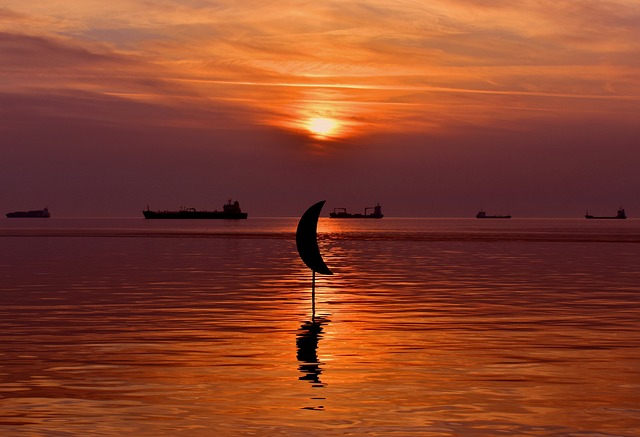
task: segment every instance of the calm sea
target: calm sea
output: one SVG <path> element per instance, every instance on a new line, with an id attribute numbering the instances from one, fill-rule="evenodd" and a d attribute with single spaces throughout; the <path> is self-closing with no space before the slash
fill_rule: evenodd
<path id="1" fill-rule="evenodd" d="M 2 219 L 0 223 L 0 433 L 4 436 L 396 436 L 640 436 L 640 220 L 589 221 L 582 219 L 423 219 L 341 220 L 320 219 L 320 247 L 335 276 L 317 276 L 316 304 L 320 329 L 311 329 L 311 273 L 297 256 L 294 238 L 297 218 L 250 218 L 245 221 L 146 221 L 142 219 L 50 219 Z"/>

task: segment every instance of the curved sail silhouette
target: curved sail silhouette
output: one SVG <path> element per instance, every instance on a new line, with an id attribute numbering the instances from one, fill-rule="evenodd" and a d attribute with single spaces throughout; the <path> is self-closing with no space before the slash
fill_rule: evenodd
<path id="1" fill-rule="evenodd" d="M 320 274 L 329 275 L 333 274 L 324 261 L 320 253 L 317 241 L 317 224 L 320 213 L 325 203 L 324 199 L 308 208 L 299 221 L 296 233 L 296 244 L 299 255 L 303 261 L 312 271 Z"/>

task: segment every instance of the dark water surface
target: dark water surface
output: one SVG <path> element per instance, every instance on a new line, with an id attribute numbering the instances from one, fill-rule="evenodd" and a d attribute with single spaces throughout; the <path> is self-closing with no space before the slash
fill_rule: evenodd
<path id="1" fill-rule="evenodd" d="M 84 435 L 187 436 L 640 436 L 640 220 L 604 221 L 537 219 L 488 220 L 446 219 L 321 220 L 320 246 L 335 276 L 318 276 L 317 305 L 321 326 L 310 326 L 310 272 L 297 257 L 294 235 L 297 219 L 251 219 L 244 221 L 146 221 L 142 219 L 3 219 L 0 224 L 0 435 L 14 436 Z"/>

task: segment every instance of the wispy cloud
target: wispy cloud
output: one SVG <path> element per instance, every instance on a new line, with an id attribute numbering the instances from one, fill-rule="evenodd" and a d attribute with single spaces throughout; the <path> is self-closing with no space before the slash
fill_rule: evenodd
<path id="1" fill-rule="evenodd" d="M 284 116 L 288 109 L 325 97 L 324 108 L 344 106 L 349 102 L 370 108 L 367 115 L 359 111 L 359 118 L 382 119 L 390 104 L 406 103 L 406 120 L 434 113 L 445 123 L 444 113 L 457 118 L 465 108 L 472 108 L 466 117 L 476 117 L 479 107 L 501 119 L 510 117 L 514 106 L 538 116 L 540 109 L 570 114 L 591 111 L 610 112 L 618 102 L 625 102 L 624 111 L 637 114 L 640 89 L 640 9 L 633 0 L 565 2 L 533 1 L 514 2 L 465 0 L 423 2 L 370 0 L 361 2 L 283 0 L 277 3 L 249 0 L 239 4 L 230 0 L 210 1 L 159 2 L 115 0 L 105 4 L 73 0 L 20 2 L 8 0 L 0 11 L 0 51 L 5 62 L 0 71 L 5 86 L 36 87 L 44 77 L 50 85 L 150 101 L 152 97 L 168 105 L 181 96 L 204 108 L 227 102 L 250 103 L 247 112 L 258 117 L 256 123 Z M 505 106 L 497 97 L 517 98 Z M 402 126 L 402 116 L 396 110 L 396 126 Z M 463 105 L 458 96 L 467 96 Z"/>

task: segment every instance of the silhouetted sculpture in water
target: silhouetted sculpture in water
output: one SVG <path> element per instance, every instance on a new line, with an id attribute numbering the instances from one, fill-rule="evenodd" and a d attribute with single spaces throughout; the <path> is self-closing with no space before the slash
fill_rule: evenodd
<path id="1" fill-rule="evenodd" d="M 312 323 L 315 323 L 315 272 L 326 275 L 331 275 L 333 274 L 324 262 L 320 253 L 317 241 L 317 224 L 320 213 L 325 203 L 324 199 L 308 208 L 299 221 L 296 233 L 296 244 L 298 252 L 302 260 L 312 271 Z"/>
<path id="2" fill-rule="evenodd" d="M 317 352 L 319 340 L 322 336 L 322 325 L 327 319 L 315 317 L 315 273 L 329 275 L 333 274 L 324 262 L 320 253 L 317 241 L 317 222 L 325 201 L 321 201 L 308 208 L 299 221 L 296 233 L 296 244 L 298 252 L 302 260 L 312 271 L 312 319 L 302 324 L 297 335 L 296 343 L 297 347 L 297 358 L 300 363 L 299 370 L 304 374 L 298 379 L 309 381 L 313 387 L 324 387 L 319 378 L 322 372 L 318 358 Z M 323 405 L 313 407 L 304 407 L 304 409 L 323 410 Z M 319 400 L 324 398 L 319 397 L 314 399 Z"/>
<path id="3" fill-rule="evenodd" d="M 306 322 L 301 325 L 297 335 L 296 343 L 297 347 L 297 358 L 300 363 L 299 370 L 304 374 L 298 379 L 308 381 L 314 385 L 319 387 L 323 386 L 320 380 L 320 376 L 322 372 L 318 358 L 317 352 L 319 339 L 322 337 L 322 321 L 315 321 L 313 322 Z"/>

